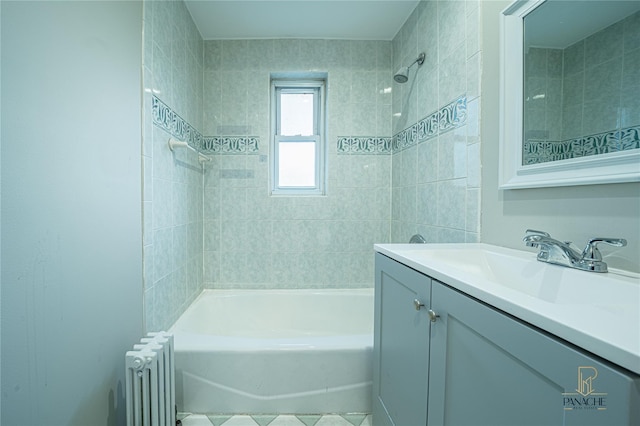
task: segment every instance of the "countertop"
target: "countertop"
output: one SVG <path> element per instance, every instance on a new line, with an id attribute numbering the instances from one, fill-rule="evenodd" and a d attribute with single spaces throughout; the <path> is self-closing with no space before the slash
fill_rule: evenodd
<path id="1" fill-rule="evenodd" d="M 477 243 L 479 244 L 375 244 L 374 250 L 483 302 L 624 368 L 640 375 L 640 279 L 637 275 L 613 271 L 604 274 L 582 271 L 536 261 L 536 253 Z M 457 260 L 448 261 L 447 252 L 455 255 L 461 251 L 472 253 L 487 252 L 501 261 L 514 265 L 515 275 L 520 274 L 521 279 L 512 279 L 508 286 L 495 283 L 504 277 L 491 273 L 491 266 L 479 268 Z M 534 275 L 544 285 L 539 289 L 517 288 L 517 281 L 528 284 Z M 551 283 L 556 298 L 545 297 L 541 288 Z M 569 280 L 574 280 L 568 290 L 575 293 L 575 301 L 562 287 Z M 583 290 L 578 286 L 581 281 L 590 283 Z"/>

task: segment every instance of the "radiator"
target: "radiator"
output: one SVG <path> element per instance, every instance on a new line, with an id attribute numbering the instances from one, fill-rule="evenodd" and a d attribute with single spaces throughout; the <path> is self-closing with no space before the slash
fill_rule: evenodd
<path id="1" fill-rule="evenodd" d="M 164 332 L 150 333 L 134 346 L 132 351 L 127 351 L 125 356 L 126 372 L 126 398 L 127 426 L 176 426 L 175 384 L 173 336 Z"/>

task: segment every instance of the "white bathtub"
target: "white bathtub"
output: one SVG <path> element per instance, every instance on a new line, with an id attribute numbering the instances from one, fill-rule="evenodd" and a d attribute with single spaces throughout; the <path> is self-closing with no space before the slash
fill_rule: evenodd
<path id="1" fill-rule="evenodd" d="M 371 411 L 373 324 L 373 289 L 352 289 L 348 290 L 205 290 L 171 328 L 175 341 L 177 390 L 176 397 L 179 410 L 194 413 L 256 414 L 263 413 L 313 414 L 359 412 L 367 413 Z"/>

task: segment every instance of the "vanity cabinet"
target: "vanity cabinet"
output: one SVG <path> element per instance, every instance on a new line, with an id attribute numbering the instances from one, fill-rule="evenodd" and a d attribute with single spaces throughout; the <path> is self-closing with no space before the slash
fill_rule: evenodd
<path id="1" fill-rule="evenodd" d="M 373 426 L 472 425 L 640 425 L 640 381 L 638 376 L 483 303 L 376 252 L 373 412 Z M 425 305 L 416 310 L 416 299 Z"/>
<path id="2" fill-rule="evenodd" d="M 431 324 L 426 311 L 430 305 L 431 281 L 428 277 L 376 253 L 376 278 L 374 315 L 375 321 L 374 344 L 374 369 L 373 373 L 374 389 L 373 413 L 376 425 L 427 425 L 427 401 L 430 342 L 429 329 Z"/>

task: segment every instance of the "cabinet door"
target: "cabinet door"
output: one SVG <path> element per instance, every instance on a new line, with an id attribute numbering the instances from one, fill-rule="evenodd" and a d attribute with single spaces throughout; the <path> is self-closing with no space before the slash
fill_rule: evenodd
<path id="1" fill-rule="evenodd" d="M 572 346 L 567 343 L 433 280 L 432 287 L 432 309 L 440 316 L 431 328 L 431 356 L 428 425 L 581 425 L 640 425 L 638 393 L 638 377 L 611 365 Z"/>
<path id="2" fill-rule="evenodd" d="M 429 329 L 430 323 L 427 312 L 430 305 L 430 279 L 423 275 L 378 253 L 376 257 L 374 351 L 373 421 L 376 426 L 388 425 L 409 426 L 426 425 L 429 352 Z M 425 305 L 416 307 L 415 301 Z"/>

